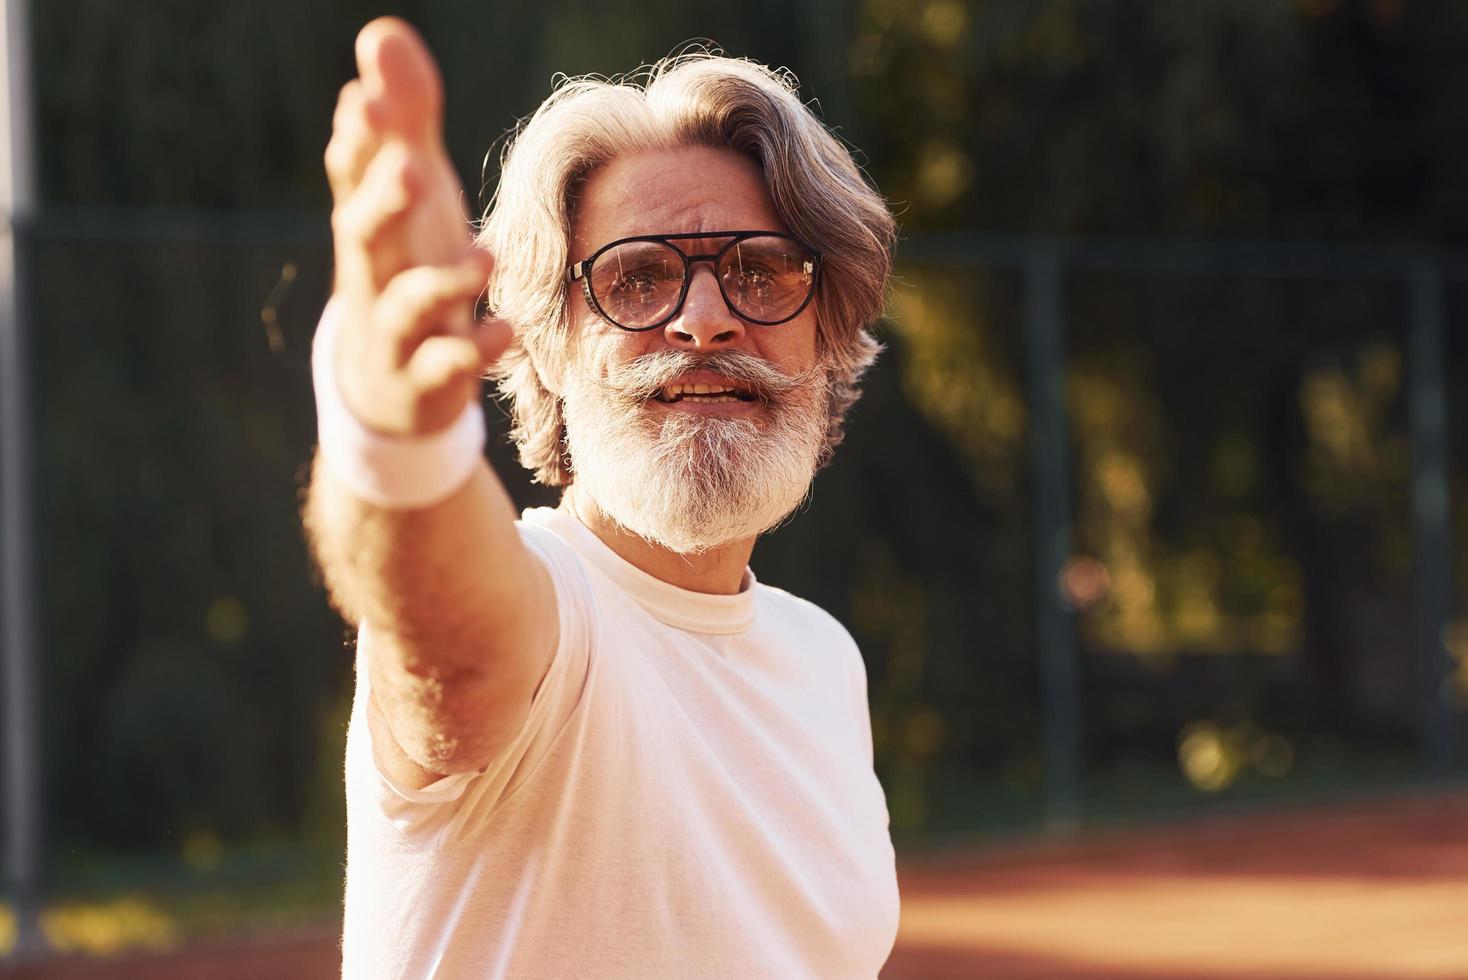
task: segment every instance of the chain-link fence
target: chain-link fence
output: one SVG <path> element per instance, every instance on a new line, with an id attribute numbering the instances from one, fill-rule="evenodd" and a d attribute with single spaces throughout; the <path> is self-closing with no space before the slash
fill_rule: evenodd
<path id="1" fill-rule="evenodd" d="M 1462 261 L 1431 253 L 1233 245 L 953 237 L 905 242 L 881 360 L 833 467 L 818 478 L 811 503 L 755 552 L 761 579 L 817 601 L 851 628 L 867 659 L 879 769 L 902 843 L 1281 798 L 1358 792 L 1462 772 L 1457 727 L 1467 638 L 1451 582 L 1465 545 L 1461 384 L 1468 356 L 1453 327 L 1468 317 Z M 333 914 L 342 836 L 340 757 L 350 686 L 349 641 L 313 574 L 296 517 L 314 430 L 306 354 L 330 275 L 325 217 L 80 211 L 46 215 L 29 234 L 35 439 L 46 891 L 58 901 L 141 889 L 179 929 L 219 928 L 225 912 L 200 925 L 183 895 L 219 894 L 230 915 L 248 916 L 253 895 L 303 916 Z M 490 402 L 492 461 L 523 505 L 554 501 L 513 463 L 502 412 Z"/>

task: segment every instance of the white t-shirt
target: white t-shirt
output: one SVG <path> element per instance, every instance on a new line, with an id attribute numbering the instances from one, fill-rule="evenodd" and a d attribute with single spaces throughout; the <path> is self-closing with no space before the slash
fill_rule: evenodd
<path id="1" fill-rule="evenodd" d="M 874 773 L 864 665 L 851 637 L 832 617 L 810 603 L 756 582 L 751 572 L 738 595 L 706 595 L 675 588 L 626 563 L 567 512 L 537 508 L 519 523 L 522 538 L 547 565 L 558 596 L 561 641 L 520 736 L 486 771 L 446 777 L 418 791 L 393 784 L 378 762 L 365 715 L 369 674 L 360 658 L 346 753 L 348 844 L 343 951 L 347 979 L 382 978 L 873 978 L 896 940 L 898 893 L 885 797 Z"/>

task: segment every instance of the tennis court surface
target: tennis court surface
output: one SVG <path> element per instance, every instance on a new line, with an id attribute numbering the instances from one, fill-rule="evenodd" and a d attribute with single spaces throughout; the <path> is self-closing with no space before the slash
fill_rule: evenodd
<path id="1" fill-rule="evenodd" d="M 985 849 L 910 858 L 902 863 L 903 918 L 898 947 L 882 975 L 885 980 L 962 978 L 1128 980 L 1400 980 L 1404 978 L 1468 978 L 1468 790 L 1201 819 L 1164 826 L 1094 833 L 1073 841 L 988 845 Z M 332 977 L 339 970 L 334 926 L 294 936 L 109 961 L 68 960 L 0 972 L 2 977 L 66 980 L 237 980 Z"/>
<path id="2" fill-rule="evenodd" d="M 1405 978 L 1468 978 L 1468 794 L 1462 791 L 1205 819 L 1169 826 L 1092 835 L 1077 841 L 911 860 L 902 867 L 903 918 L 898 947 L 882 976 L 887 980 L 937 980 L 962 977 L 1152 980 L 1235 980 L 1266 977 L 1293 980 L 1394 980 Z"/>

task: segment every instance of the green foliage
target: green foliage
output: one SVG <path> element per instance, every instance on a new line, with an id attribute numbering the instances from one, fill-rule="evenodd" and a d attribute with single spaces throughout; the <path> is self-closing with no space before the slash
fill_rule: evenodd
<path id="1" fill-rule="evenodd" d="M 383 7 L 358 3 L 49 0 L 32 5 L 44 201 L 122 232 L 50 224 L 34 255 L 51 834 L 58 851 L 185 847 L 308 834 L 328 849 L 340 828 L 339 762 L 352 659 L 311 571 L 296 519 L 298 478 L 314 440 L 306 348 L 327 284 L 322 154 L 338 87 L 353 74 L 352 34 Z M 1460 243 L 1468 232 L 1468 133 L 1456 118 L 1468 86 L 1468 7 L 1446 2 L 953 0 L 699 4 L 416 0 L 393 8 L 419 25 L 444 64 L 450 149 L 472 195 L 492 191 L 497 141 L 548 92 L 554 73 L 622 72 L 700 37 L 796 73 L 899 210 L 907 237 L 940 230 L 1399 239 Z M 1110 570 L 1107 597 L 1083 609 L 1090 761 L 1174 765 L 1175 737 L 1195 717 L 1400 738 L 1408 724 L 1404 295 L 1396 286 L 1086 273 L 1066 284 L 1077 548 Z M 890 350 L 870 379 L 837 463 L 817 481 L 814 504 L 759 547 L 760 577 L 817 601 L 852 627 L 868 660 L 878 757 L 899 828 L 919 830 L 980 771 L 1025 815 L 1038 789 L 1039 684 L 1035 662 L 1022 283 L 1008 268 L 903 264 L 886 331 Z M 148 239 L 117 206 L 209 209 L 198 239 Z M 240 212 L 304 214 L 292 234 L 244 241 Z M 501 437 L 490 452 L 522 504 L 551 499 L 522 477 Z M 1468 353 L 1454 340 L 1448 358 L 1460 391 Z M 1458 459 L 1468 410 L 1454 402 Z M 1458 289 L 1449 321 L 1468 313 Z"/>
<path id="2" fill-rule="evenodd" d="M 42 432 L 41 500 L 50 771 L 72 777 L 51 780 L 58 836 L 98 842 L 162 844 L 202 826 L 237 835 L 295 825 L 306 777 L 316 769 L 318 707 L 340 683 L 347 663 L 340 632 L 313 581 L 296 518 L 297 477 L 311 444 L 312 422 L 305 356 L 311 306 L 323 295 L 320 248 L 271 250 L 195 244 L 120 250 L 113 244 L 47 243 L 37 252 L 38 384 Z M 296 284 L 301 297 L 284 326 L 291 344 L 275 354 L 259 318 L 260 306 L 287 259 L 316 266 Z"/>
<path id="3" fill-rule="evenodd" d="M 993 2 L 866 0 L 852 44 L 853 93 L 866 132 L 883 135 L 867 147 L 886 192 L 911 203 L 910 219 L 923 225 L 1025 231 L 1457 239 L 1468 233 L 1468 200 L 1461 180 L 1468 154 L 1453 95 L 1468 84 L 1461 52 L 1468 37 L 1468 13 L 1461 4 L 1207 0 L 1182 4 L 1113 0 L 1000 0 Z"/>

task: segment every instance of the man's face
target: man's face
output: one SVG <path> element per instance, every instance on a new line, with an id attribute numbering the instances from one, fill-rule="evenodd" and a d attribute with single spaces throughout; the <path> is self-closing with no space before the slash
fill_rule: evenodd
<path id="1" fill-rule="evenodd" d="M 579 287 L 570 296 L 574 352 L 562 382 L 574 483 L 621 526 L 676 551 L 694 552 L 759 533 L 777 524 L 804 498 L 825 436 L 828 405 L 825 370 L 818 353 L 814 303 L 787 322 L 768 326 L 747 322 L 728 309 L 709 263 L 695 264 L 682 308 L 666 325 L 641 332 L 625 331 L 603 320 L 587 303 Z M 757 167 L 743 156 L 708 148 L 683 148 L 621 157 L 595 171 L 584 185 L 572 229 L 571 260 L 581 261 L 609 242 L 634 236 L 746 230 L 785 232 Z M 729 238 L 677 240 L 676 245 L 689 255 L 716 253 Z M 706 385 L 715 392 L 701 395 L 679 385 Z M 738 394 L 717 394 L 725 386 Z"/>

